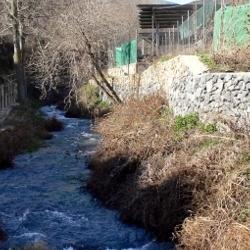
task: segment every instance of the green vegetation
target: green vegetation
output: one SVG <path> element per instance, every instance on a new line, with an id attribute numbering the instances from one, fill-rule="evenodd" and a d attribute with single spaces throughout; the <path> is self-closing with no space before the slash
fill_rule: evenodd
<path id="1" fill-rule="evenodd" d="M 250 153 L 248 152 L 244 152 L 244 154 L 243 152 L 239 161 L 241 163 L 250 163 Z"/>
<path id="2" fill-rule="evenodd" d="M 243 62 L 241 63 L 238 62 L 234 63 L 234 59 L 233 56 L 229 56 L 228 58 L 225 58 L 225 56 L 221 54 L 211 55 L 213 54 L 203 53 L 198 53 L 197 55 L 202 63 L 206 65 L 210 71 L 215 72 L 224 72 L 233 71 L 241 69 L 243 69 L 243 66 L 241 66 Z"/>
<path id="3" fill-rule="evenodd" d="M 249 182 L 250 180 L 250 167 L 248 170 L 247 168 L 246 175 Z"/>
<path id="4" fill-rule="evenodd" d="M 215 61 L 211 55 L 209 54 L 204 53 L 201 53 L 197 54 L 197 55 L 201 61 L 202 62 L 206 65 L 207 65 L 210 70 L 216 70 L 218 67 L 217 63 Z"/>
<path id="5" fill-rule="evenodd" d="M 169 55 L 164 55 L 162 56 L 161 56 L 159 60 L 160 62 L 164 62 L 172 59 L 174 57 Z"/>
<path id="6" fill-rule="evenodd" d="M 201 123 L 200 126 L 201 131 L 206 132 L 204 133 L 212 134 L 218 131 L 216 124 L 209 123 L 207 124 Z"/>
<path id="7" fill-rule="evenodd" d="M 198 113 L 192 113 L 185 116 L 179 116 L 175 118 L 174 129 L 177 132 L 185 132 L 191 129 L 197 128 L 200 123 L 199 122 L 199 117 Z"/>
<path id="8" fill-rule="evenodd" d="M 100 105 L 102 101 L 99 94 L 99 89 L 97 86 L 93 86 L 95 85 L 89 83 L 83 86 L 80 91 L 80 96 L 82 103 L 83 104 L 85 105 L 87 109 L 91 110 L 95 108 L 99 105 Z"/>
<path id="9" fill-rule="evenodd" d="M 99 87 L 91 83 L 88 83 L 81 88 L 79 96 L 80 101 L 79 104 L 83 110 L 86 109 L 89 111 L 92 117 L 99 116 L 101 116 L 109 112 L 110 112 L 111 108 L 110 104 L 107 102 L 102 100 L 101 96 L 100 95 L 100 91 Z"/>
<path id="10" fill-rule="evenodd" d="M 210 123 L 206 124 L 201 122 L 198 113 L 193 113 L 183 116 L 177 116 L 174 121 L 174 131 L 178 133 L 184 133 L 189 131 L 190 130 L 199 128 L 198 129 L 202 132 L 211 134 L 217 132 L 217 129 L 216 124 L 212 124 Z"/>
<path id="11" fill-rule="evenodd" d="M 250 216 L 250 208 L 245 208 L 247 209 L 243 209 L 240 214 L 239 217 L 240 222 L 245 223 L 243 222 L 247 222 L 247 220 Z"/>
<path id="12" fill-rule="evenodd" d="M 160 121 L 164 124 L 168 124 L 170 119 L 172 119 L 173 115 L 173 111 L 167 106 L 165 106 L 161 108 L 160 115 Z"/>

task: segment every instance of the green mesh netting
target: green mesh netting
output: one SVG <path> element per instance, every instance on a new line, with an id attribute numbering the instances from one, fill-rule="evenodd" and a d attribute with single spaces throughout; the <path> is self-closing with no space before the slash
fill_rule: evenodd
<path id="1" fill-rule="evenodd" d="M 216 51 L 222 48 L 225 49 L 229 49 L 236 46 L 242 47 L 248 45 L 250 40 L 250 3 L 245 5 L 237 6 L 238 7 L 232 6 L 228 6 L 223 10 L 221 9 L 215 13 L 214 29 L 213 46 L 215 51 Z"/>
<path id="2" fill-rule="evenodd" d="M 115 58 L 116 66 L 120 66 L 125 65 L 132 63 L 136 63 L 137 61 L 137 42 L 136 40 L 132 40 L 132 41 L 122 44 L 121 47 L 116 47 L 115 52 Z"/>
<path id="3" fill-rule="evenodd" d="M 207 2 L 209 1 L 207 1 L 204 7 L 199 8 L 191 17 L 190 15 L 190 20 L 187 19 L 180 27 L 179 31 L 180 33 L 180 37 L 182 40 L 192 36 L 193 35 L 200 29 L 203 27 L 203 14 L 204 16 L 204 23 L 206 27 L 211 20 L 212 20 L 214 12 L 215 5 L 213 1 Z"/>

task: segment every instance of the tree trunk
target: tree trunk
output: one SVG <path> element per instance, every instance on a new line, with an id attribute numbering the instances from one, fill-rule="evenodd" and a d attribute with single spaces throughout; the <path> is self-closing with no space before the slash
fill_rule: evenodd
<path id="1" fill-rule="evenodd" d="M 11 12 L 12 18 L 13 24 L 12 22 L 13 30 L 13 37 L 14 53 L 14 57 L 13 55 L 15 69 L 17 84 L 18 82 L 18 102 L 23 103 L 25 103 L 27 99 L 27 87 L 26 83 L 24 66 L 23 59 L 23 34 L 19 16 L 18 13 L 18 0 L 11 0 Z"/>
<path id="2" fill-rule="evenodd" d="M 83 29 L 82 30 L 81 26 L 77 20 L 77 23 L 81 31 L 83 37 L 85 41 L 87 52 L 92 62 L 92 65 L 95 69 L 97 73 L 103 82 L 106 88 L 103 89 L 108 96 L 116 103 L 122 103 L 122 101 L 106 78 L 102 71 L 102 70 L 98 64 L 98 63 L 92 50 L 91 44 Z M 99 86 L 98 82 L 97 80 L 97 83 Z M 96 81 L 97 77 L 95 80 Z"/>

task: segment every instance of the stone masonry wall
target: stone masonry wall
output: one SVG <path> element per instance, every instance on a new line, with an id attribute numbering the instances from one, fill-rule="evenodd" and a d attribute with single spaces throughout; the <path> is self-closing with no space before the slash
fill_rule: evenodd
<path id="1" fill-rule="evenodd" d="M 169 99 L 170 105 L 173 109 L 176 115 L 184 115 L 193 112 L 199 112 L 204 118 L 208 119 L 219 114 L 229 118 L 234 122 L 239 123 L 237 124 L 243 126 L 246 124 L 250 125 L 250 73 L 206 73 L 198 76 L 196 75 L 190 78 L 185 79 L 182 81 L 173 81 L 170 87 Z"/>
<path id="2" fill-rule="evenodd" d="M 250 72 L 234 73 L 209 73 L 207 67 L 200 62 L 197 56 L 179 56 L 168 61 L 158 63 L 151 66 L 143 72 L 140 76 L 136 74 L 119 76 L 117 77 L 113 75 L 113 85 L 118 94 L 125 100 L 130 96 L 142 97 L 153 93 L 159 91 L 166 96 L 175 115 L 185 115 L 192 112 L 198 112 L 202 118 L 208 120 L 218 115 L 228 117 L 234 122 L 242 126 L 246 124 L 250 125 Z"/>

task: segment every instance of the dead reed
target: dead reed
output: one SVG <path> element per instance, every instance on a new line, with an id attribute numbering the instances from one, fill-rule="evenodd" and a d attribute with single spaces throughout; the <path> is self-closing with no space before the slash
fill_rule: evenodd
<path id="1" fill-rule="evenodd" d="M 103 140 L 91 162 L 93 171 L 89 187 L 106 205 L 117 209 L 121 212 L 121 216 L 125 221 L 135 223 L 155 232 L 159 239 L 175 239 L 178 248 L 191 249 L 250 249 L 250 201 L 249 197 L 250 171 L 250 143 L 248 135 L 240 136 L 234 130 L 229 134 L 223 135 L 216 131 L 212 125 L 200 124 L 195 114 L 182 118 L 174 118 L 164 99 L 159 94 L 140 100 L 131 100 L 124 105 L 118 105 L 110 115 L 98 124 L 97 129 L 102 135 Z"/>

